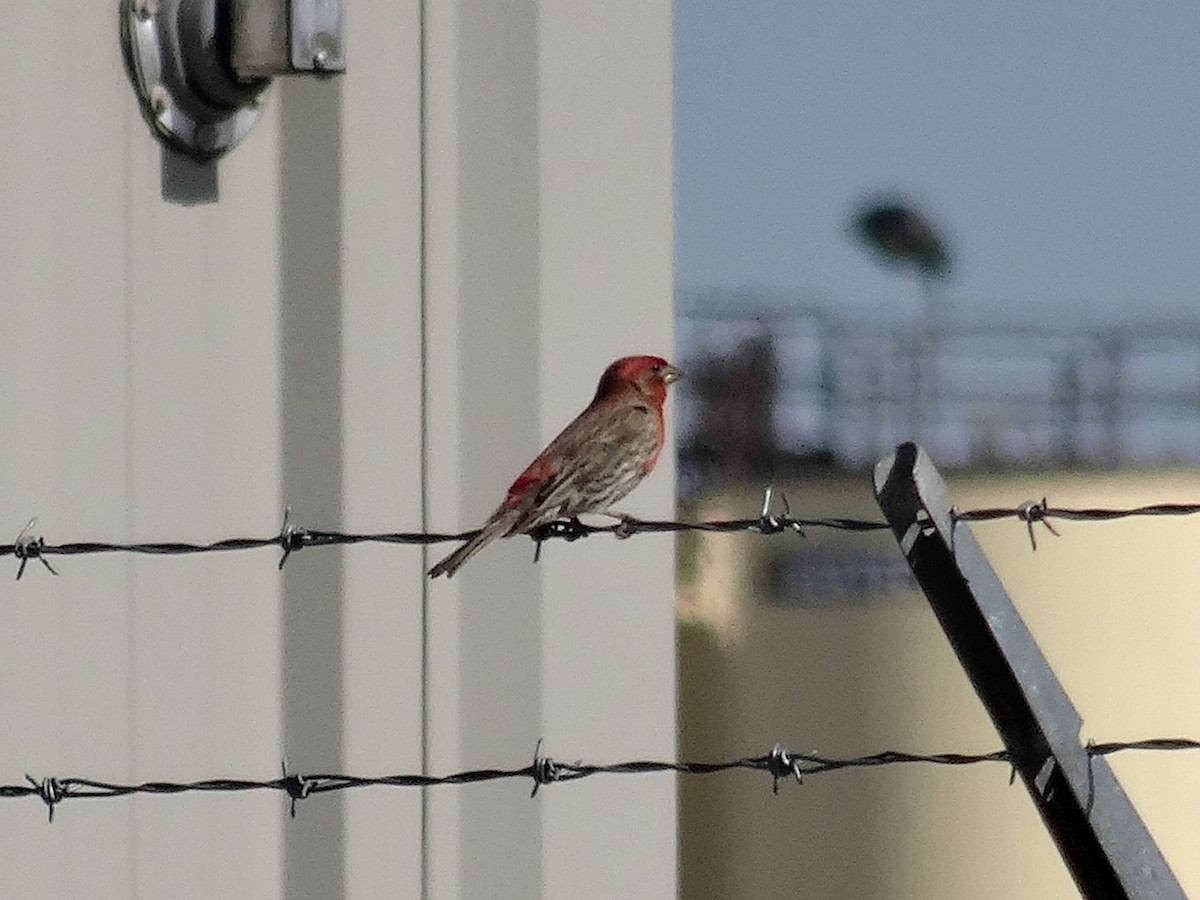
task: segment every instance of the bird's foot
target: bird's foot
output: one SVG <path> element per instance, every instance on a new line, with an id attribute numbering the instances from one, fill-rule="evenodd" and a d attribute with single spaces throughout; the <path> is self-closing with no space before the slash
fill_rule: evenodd
<path id="1" fill-rule="evenodd" d="M 569 542 L 574 541 L 587 536 L 593 529 L 584 523 L 576 516 L 567 518 L 557 519 L 546 524 L 539 529 L 544 538 L 552 537 L 564 539 Z"/>
<path id="2" fill-rule="evenodd" d="M 603 515 L 617 520 L 617 524 L 613 528 L 613 533 L 616 538 L 621 539 L 627 538 L 635 534 L 642 520 L 630 514 L 614 510 L 602 512 Z"/>

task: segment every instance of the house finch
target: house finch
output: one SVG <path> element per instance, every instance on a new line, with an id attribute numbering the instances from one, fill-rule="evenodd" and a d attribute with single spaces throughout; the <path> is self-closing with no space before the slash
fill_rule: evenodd
<path id="1" fill-rule="evenodd" d="M 471 557 L 496 538 L 526 532 L 556 520 L 591 512 L 602 512 L 627 494 L 654 468 L 664 443 L 665 432 L 663 414 L 667 386 L 681 378 L 683 373 L 659 357 L 642 355 L 621 358 L 610 364 L 603 374 L 590 405 L 561 432 L 512 483 L 505 498 L 475 536 L 429 570 L 430 577 L 451 576 Z"/>

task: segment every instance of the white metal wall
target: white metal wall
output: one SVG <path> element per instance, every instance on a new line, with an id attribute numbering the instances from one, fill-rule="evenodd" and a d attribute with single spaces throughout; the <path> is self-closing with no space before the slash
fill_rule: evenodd
<path id="1" fill-rule="evenodd" d="M 10 126 L 0 140 L 0 383 L 0 517 L 14 536 L 33 514 L 48 540 L 210 539 L 275 530 L 286 502 L 300 525 L 360 530 L 472 528 L 499 499 L 506 482 L 589 397 L 602 366 L 620 353 L 671 349 L 670 7 L 662 2 L 556 0 L 348 4 L 349 75 L 331 82 L 276 83 L 256 131 L 219 166 L 218 202 L 184 206 L 164 201 L 162 156 L 139 117 L 120 62 L 114 4 L 14 5 L 5 23 L 13 40 L 0 95 Z M 672 757 L 675 745 L 672 550 L 666 538 L 551 546 L 536 569 L 522 540 L 488 551 L 452 582 L 430 586 L 421 575 L 432 553 L 401 547 L 303 550 L 278 574 L 271 551 L 185 558 L 94 556 L 58 559 L 59 578 L 36 566 L 0 590 L 0 783 L 19 783 L 25 774 L 178 781 L 219 776 L 273 777 L 284 754 L 294 770 L 376 774 L 526 763 L 539 736 L 558 758 Z M 549 788 L 531 802 L 524 782 L 419 791 L 379 789 L 309 798 L 289 820 L 285 801 L 269 793 L 67 801 L 49 826 L 36 800 L 0 801 L 0 897 L 671 897 L 675 890 L 675 786 L 662 779 L 598 780 Z M 670 512 L 672 473 L 666 463 L 628 506 L 647 515 Z"/>

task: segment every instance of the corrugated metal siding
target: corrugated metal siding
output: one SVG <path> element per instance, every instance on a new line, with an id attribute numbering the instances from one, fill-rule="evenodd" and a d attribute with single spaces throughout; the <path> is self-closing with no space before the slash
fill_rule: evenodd
<path id="1" fill-rule="evenodd" d="M 9 127 L 0 141 L 0 413 L 0 508 L 13 536 L 33 514 L 48 540 L 198 540 L 271 533 L 289 502 L 298 525 L 359 530 L 471 528 L 514 472 L 589 396 L 602 365 L 622 352 L 671 350 L 669 10 L 628 1 L 598 11 L 596 55 L 574 60 L 571 11 L 530 2 L 499 24 L 475 3 L 349 4 L 349 75 L 331 82 L 275 83 L 262 122 L 219 167 L 217 202 L 185 206 L 165 201 L 161 154 L 141 119 L 121 65 L 114 3 L 12 8 L 5 21 L 14 39 L 0 93 Z M 462 764 L 521 765 L 543 733 L 560 756 L 674 753 L 672 574 L 669 542 L 558 546 L 533 570 L 523 541 L 495 549 L 467 574 L 428 596 L 419 548 L 305 549 L 279 575 L 271 551 L 179 558 L 104 556 L 60 558 L 58 579 L 36 565 L 0 591 L 0 781 L 77 774 L 119 781 L 275 776 L 283 754 L 293 769 L 365 773 L 448 771 Z M 64 803 L 50 828 L 33 800 L 0 802 L 0 832 L 10 861 L 0 868 L 0 897 L 610 896 L 613 883 L 639 883 L 643 897 L 674 893 L 674 782 L 649 783 L 568 787 L 530 803 L 521 784 L 444 789 L 426 812 L 420 792 L 382 789 L 308 799 L 290 821 L 283 798 L 261 794 L 125 798 Z M 634 512 L 669 513 L 672 477 L 668 465 L 640 490 Z M 492 62 L 512 38 L 535 57 L 508 57 L 526 74 L 508 83 Z M 506 260 L 469 252 L 506 232 L 524 253 Z M 509 95 L 527 119 L 506 122 L 485 100 Z M 503 832 L 516 852 L 505 891 Z M 495 127 L 514 129 L 515 144 L 497 145 Z M 497 626 L 510 637 L 482 656 Z"/>

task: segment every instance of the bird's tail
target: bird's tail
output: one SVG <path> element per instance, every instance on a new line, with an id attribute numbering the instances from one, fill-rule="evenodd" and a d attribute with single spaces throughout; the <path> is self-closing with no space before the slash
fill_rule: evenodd
<path id="1" fill-rule="evenodd" d="M 495 516 L 486 522 L 478 534 L 433 566 L 429 571 L 429 576 L 435 578 L 444 574 L 447 578 L 452 577 L 463 564 L 495 539 L 507 533 L 511 523 L 505 518 Z"/>

